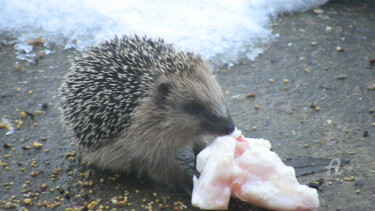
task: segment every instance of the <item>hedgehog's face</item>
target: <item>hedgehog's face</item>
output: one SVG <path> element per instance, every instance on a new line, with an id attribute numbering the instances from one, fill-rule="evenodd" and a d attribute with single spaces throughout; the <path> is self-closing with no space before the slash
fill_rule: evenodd
<path id="1" fill-rule="evenodd" d="M 181 134 L 190 133 L 196 135 L 224 135 L 229 134 L 234 131 L 234 124 L 226 106 L 225 106 L 221 89 L 212 75 L 206 76 L 204 78 L 195 76 L 194 79 L 190 78 L 182 78 L 185 80 L 169 80 L 161 82 L 157 85 L 157 96 L 155 101 L 162 111 L 160 119 L 164 119 L 168 126 L 174 131 L 180 131 Z"/>

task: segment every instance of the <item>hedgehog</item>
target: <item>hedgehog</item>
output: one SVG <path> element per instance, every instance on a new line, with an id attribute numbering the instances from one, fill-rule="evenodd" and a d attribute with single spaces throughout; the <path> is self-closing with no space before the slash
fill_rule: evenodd
<path id="1" fill-rule="evenodd" d="M 201 150 L 207 146 L 206 135 L 226 135 L 234 131 L 235 126 L 225 103 L 222 91 L 212 72 L 212 67 L 198 54 L 176 50 L 171 44 L 165 43 L 163 39 L 152 39 L 136 35 L 130 36 L 117 37 L 90 48 L 83 53 L 75 56 L 71 63 L 71 69 L 65 76 L 59 91 L 63 123 L 72 138 L 79 143 L 82 153 L 82 160 L 99 168 L 119 172 L 128 172 L 146 176 L 157 182 L 174 185 L 178 190 L 186 191 L 191 193 L 192 183 L 192 175 L 175 158 L 177 153 L 184 149 L 192 149 L 196 156 Z"/>

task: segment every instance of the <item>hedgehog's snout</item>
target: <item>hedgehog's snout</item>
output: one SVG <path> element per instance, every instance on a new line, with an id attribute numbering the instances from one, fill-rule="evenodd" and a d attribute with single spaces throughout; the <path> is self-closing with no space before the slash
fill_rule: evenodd
<path id="1" fill-rule="evenodd" d="M 230 116 L 230 121 L 225 122 L 224 128 L 223 131 L 225 135 L 231 134 L 235 129 L 235 125 L 231 117 Z"/>
<path id="2" fill-rule="evenodd" d="M 223 117 L 216 116 L 216 115 L 209 114 L 205 116 L 205 121 L 203 121 L 202 126 L 207 133 L 215 135 L 227 135 L 231 133 L 235 130 L 235 125 L 231 116 Z"/>
<path id="3" fill-rule="evenodd" d="M 218 131 L 219 133 L 217 134 L 223 135 L 227 135 L 232 133 L 235 129 L 235 125 L 231 117 L 229 116 L 228 118 L 221 120 L 223 121 L 218 122 Z"/>

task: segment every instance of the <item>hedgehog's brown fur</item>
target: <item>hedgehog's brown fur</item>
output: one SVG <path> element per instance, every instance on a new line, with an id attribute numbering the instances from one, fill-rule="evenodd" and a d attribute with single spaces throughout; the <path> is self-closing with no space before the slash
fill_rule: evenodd
<path id="1" fill-rule="evenodd" d="M 181 188 L 191 188 L 192 178 L 174 159 L 175 152 L 185 146 L 193 146 L 196 153 L 207 144 L 202 139 L 203 135 L 212 135 L 227 134 L 233 131 L 234 125 L 223 101 L 223 94 L 208 65 L 200 56 L 187 52 L 175 51 L 171 45 L 165 43 L 160 39 L 156 41 L 144 38 L 124 36 L 101 44 L 88 50 L 85 54 L 76 57 L 72 65 L 72 71 L 67 74 L 60 90 L 61 104 L 63 121 L 73 138 L 79 142 L 83 148 L 83 159 L 101 168 L 119 171 L 134 171 L 141 174 L 145 173 L 150 177 L 160 182 L 169 182 Z"/>

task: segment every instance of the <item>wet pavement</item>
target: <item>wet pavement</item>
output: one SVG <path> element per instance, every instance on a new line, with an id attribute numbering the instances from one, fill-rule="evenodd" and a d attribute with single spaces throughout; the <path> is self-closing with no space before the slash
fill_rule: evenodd
<path id="1" fill-rule="evenodd" d="M 229 108 L 238 127 L 249 137 L 261 137 L 271 141 L 274 150 L 282 159 L 302 168 L 297 170 L 299 181 L 319 188 L 321 206 L 319 210 L 362 211 L 372 211 L 375 200 L 375 67 L 369 61 L 375 58 L 375 1 L 332 1 L 316 10 L 280 17 L 275 21 L 274 30 L 279 36 L 264 53 L 252 61 L 242 59 L 229 68 L 225 66 L 217 67 L 216 75 L 225 92 Z M 0 40 L 7 40 L 0 47 L 0 135 L 0 210 L 20 210 L 24 207 L 30 210 L 50 210 L 51 206 L 58 210 L 67 210 L 71 208 L 133 210 L 192 210 L 189 197 L 175 192 L 166 186 L 154 185 L 143 178 L 104 172 L 80 163 L 78 149 L 62 128 L 57 107 L 56 89 L 60 86 L 62 76 L 68 71 L 68 60 L 74 56 L 75 50 L 66 50 L 47 55 L 40 54 L 38 59 L 31 63 L 18 60 L 11 37 L 1 33 Z M 234 200 L 231 210 L 260 210 Z M 45 48 L 40 46 L 34 48 L 37 54 Z"/>

